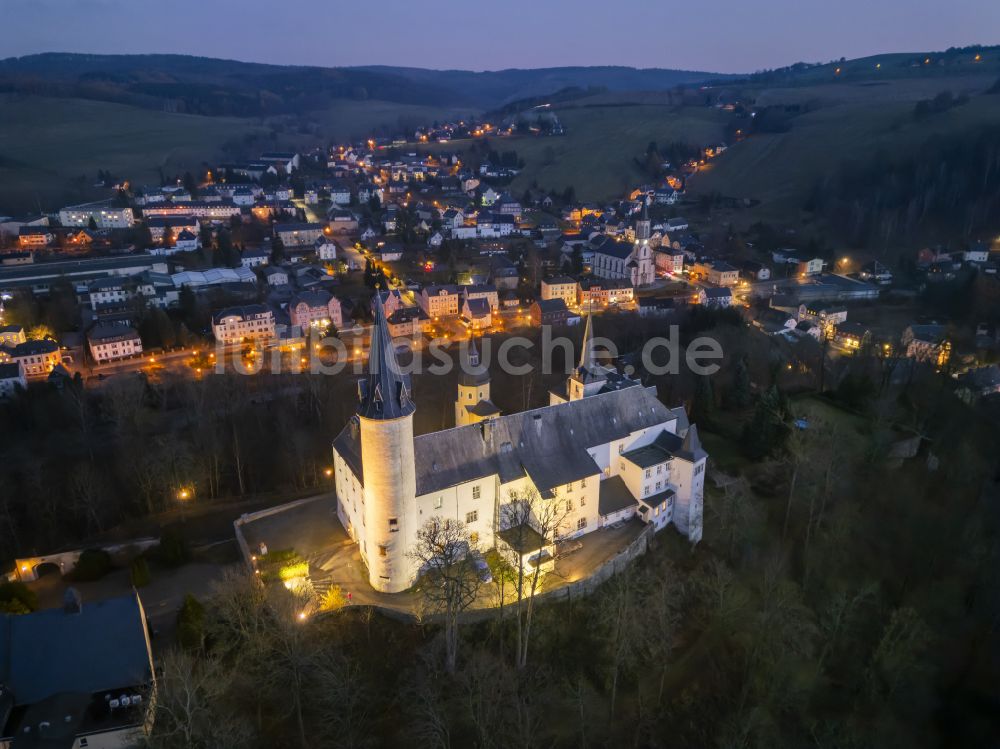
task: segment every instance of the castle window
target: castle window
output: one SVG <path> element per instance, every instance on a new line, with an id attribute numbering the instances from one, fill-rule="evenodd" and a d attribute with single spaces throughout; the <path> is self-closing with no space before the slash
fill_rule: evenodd
<path id="1" fill-rule="evenodd" d="M 645 486 L 643 490 L 643 494 L 644 496 L 648 496 L 650 492 L 649 486 Z"/>
<path id="2" fill-rule="evenodd" d="M 577 523 L 577 529 L 579 530 L 583 530 L 587 525 L 587 519 L 585 518 L 580 518 Z"/>
<path id="3" fill-rule="evenodd" d="M 389 518 L 388 522 L 389 526 L 389 532 L 398 532 L 399 528 L 398 525 L 398 518 Z"/>
<path id="4" fill-rule="evenodd" d="M 472 499 L 479 499 L 481 495 L 481 489 L 480 485 L 475 485 L 472 489 Z"/>
<path id="5" fill-rule="evenodd" d="M 387 546 L 383 545 L 379 545 L 378 548 L 379 556 L 382 557 L 386 557 L 387 555 Z"/>
<path id="6" fill-rule="evenodd" d="M 566 512 L 572 512 L 573 508 L 573 504 L 571 500 L 567 500 L 566 503 Z"/>
<path id="7" fill-rule="evenodd" d="M 658 493 L 661 489 L 661 482 L 657 481 L 655 487 L 655 489 Z"/>
<path id="8" fill-rule="evenodd" d="M 661 465 L 657 465 L 657 474 L 661 474 L 662 472 L 663 467 L 662 464 Z"/>
<path id="9" fill-rule="evenodd" d="M 572 482 L 571 482 L 566 485 L 566 493 L 572 493 L 573 489 L 573 486 Z"/>
<path id="10" fill-rule="evenodd" d="M 466 513 L 466 524 L 472 524 L 478 520 L 478 510 Z"/>
<path id="11" fill-rule="evenodd" d="M 646 478 L 650 478 L 651 476 L 651 469 L 647 468 L 645 471 L 645 476 Z"/>
<path id="12" fill-rule="evenodd" d="M 581 489 L 586 488 L 586 478 L 582 478 L 580 484 Z"/>

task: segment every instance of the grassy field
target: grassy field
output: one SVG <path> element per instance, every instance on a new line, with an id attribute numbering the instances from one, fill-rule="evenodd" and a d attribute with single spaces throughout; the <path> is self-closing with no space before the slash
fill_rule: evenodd
<path id="1" fill-rule="evenodd" d="M 413 105 L 374 100 L 335 100 L 325 110 L 309 113 L 303 117 L 308 121 L 317 124 L 327 139 L 356 139 L 366 137 L 383 129 L 388 136 L 402 129 L 410 138 L 418 126 L 446 120 L 454 116 L 463 117 L 473 114 L 467 109 L 460 110 L 443 107 Z"/>
<path id="2" fill-rule="evenodd" d="M 973 95 L 968 104 L 917 121 L 912 115 L 915 103 L 944 91 L 979 93 L 992 79 L 976 76 L 953 79 L 943 78 L 895 81 L 880 85 L 869 84 L 830 85 L 761 90 L 756 101 L 765 105 L 815 103 L 819 107 L 794 119 L 790 132 L 756 135 L 730 149 L 688 183 L 693 195 L 716 192 L 724 195 L 759 200 L 760 204 L 742 216 L 746 223 L 758 219 L 793 222 L 810 190 L 826 175 L 833 174 L 845 160 L 861 160 L 878 152 L 903 153 L 918 147 L 935 133 L 958 133 L 991 124 L 1000 124 L 1000 96 Z"/>
<path id="3" fill-rule="evenodd" d="M 137 182 L 158 181 L 158 166 L 168 172 L 195 167 L 203 160 L 216 156 L 225 141 L 263 129 L 247 120 L 173 114 L 96 101 L 31 97 L 3 100 L 0 121 L 0 212 L 46 208 L 70 191 L 70 179 L 86 174 L 86 185 L 94 183 L 98 169 L 104 169 Z"/>
<path id="4" fill-rule="evenodd" d="M 176 114 L 92 100 L 8 96 L 0 100 L 0 214 L 53 209 L 64 203 L 106 196 L 106 191 L 91 187 L 100 168 L 136 183 L 159 182 L 158 168 L 162 167 L 167 174 L 195 169 L 202 161 L 219 159 L 224 142 L 270 133 L 273 124 L 262 120 Z M 337 100 L 324 110 L 304 116 L 302 121 L 316 125 L 307 133 L 299 133 L 286 122 L 278 137 L 278 146 L 310 147 L 333 139 L 365 135 L 384 125 L 394 131 L 401 124 L 430 122 L 452 113 L 442 108 L 392 104 L 387 102 Z"/>
<path id="5" fill-rule="evenodd" d="M 681 108 L 658 104 L 641 103 L 634 106 L 615 104 L 586 106 L 580 105 L 556 111 L 567 132 L 566 136 L 547 138 L 521 138 L 504 142 L 503 148 L 515 148 L 527 165 L 511 186 L 518 193 L 536 182 L 543 188 L 561 191 L 571 184 L 581 200 L 599 200 L 621 196 L 628 188 L 649 178 L 635 166 L 633 159 L 643 155 L 650 140 L 660 144 L 681 141 L 697 145 L 707 145 L 722 140 L 725 116 L 716 110 L 707 108 Z"/>

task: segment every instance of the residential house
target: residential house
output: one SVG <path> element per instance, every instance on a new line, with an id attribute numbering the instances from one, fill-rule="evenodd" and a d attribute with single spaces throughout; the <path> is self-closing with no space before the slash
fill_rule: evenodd
<path id="1" fill-rule="evenodd" d="M 946 335 L 947 331 L 945 325 L 931 324 L 915 324 L 906 328 L 901 337 L 901 342 L 907 357 L 921 362 L 931 363 L 939 367 L 944 366 L 950 357 L 951 344 Z"/>
<path id="2" fill-rule="evenodd" d="M 741 272 L 750 283 L 757 282 L 767 281 L 771 279 L 771 270 L 768 266 L 756 261 L 746 261 L 741 264 Z"/>
<path id="3" fill-rule="evenodd" d="M 257 248 L 255 249 L 247 249 L 242 252 L 240 261 L 243 268 L 251 269 L 260 266 L 269 265 L 271 253 L 270 249 L 266 248 Z"/>
<path id="4" fill-rule="evenodd" d="M 270 308 L 262 304 L 252 304 L 239 307 L 233 307 L 221 310 L 213 315 L 212 324 L 213 333 L 217 341 L 227 344 L 237 344 L 245 341 L 273 339 L 275 335 L 275 325 L 274 314 Z"/>
<path id="5" fill-rule="evenodd" d="M 567 307 L 573 306 L 577 303 L 578 297 L 578 285 L 576 280 L 567 276 L 559 276 L 553 278 L 543 279 L 541 283 L 541 299 L 545 300 L 556 299 L 562 299 L 565 303 Z"/>
<path id="6" fill-rule="evenodd" d="M 332 325 L 335 330 L 343 328 L 343 317 L 342 306 L 339 300 L 327 291 L 319 289 L 300 292 L 289 301 L 288 310 L 291 326 L 299 328 L 304 334 L 309 327 L 327 328 Z"/>
<path id="7" fill-rule="evenodd" d="M 333 241 L 324 237 L 319 240 L 315 246 L 314 251 L 317 258 L 322 261 L 331 261 L 336 260 L 340 250 L 339 246 Z"/>
<path id="8" fill-rule="evenodd" d="M 845 322 L 836 326 L 836 330 L 834 336 L 834 341 L 842 347 L 852 351 L 858 350 L 870 340 L 871 332 L 867 327 L 857 322 Z"/>
<path id="9" fill-rule="evenodd" d="M 46 377 L 57 366 L 61 364 L 61 356 L 57 342 L 49 339 L 31 340 L 18 344 L 7 352 L 11 361 L 22 365 L 24 373 L 28 378 L 35 378 Z"/>
<path id="10" fill-rule="evenodd" d="M 739 273 L 738 269 L 726 262 L 717 260 L 709 262 L 693 264 L 692 274 L 702 278 L 717 286 L 734 286 L 738 283 L 739 277 Z"/>
<path id="11" fill-rule="evenodd" d="M 11 348 L 26 341 L 25 329 L 20 325 L 7 325 L 0 327 L 0 347 Z"/>
<path id="12" fill-rule="evenodd" d="M 733 301 L 732 292 L 729 287 L 719 287 L 707 288 L 703 287 L 699 289 L 698 298 L 700 304 L 718 308 L 726 308 L 731 306 Z"/>
<path id="13" fill-rule="evenodd" d="M 452 285 L 431 285 L 423 287 L 417 298 L 418 304 L 430 318 L 457 316 L 459 312 L 459 295 L 457 287 Z"/>
<path id="14" fill-rule="evenodd" d="M 88 291 L 91 308 L 95 310 L 103 308 L 124 306 L 133 295 L 131 287 L 126 285 L 128 281 L 121 277 L 106 277 L 108 278 L 96 279 L 88 284 Z"/>
<path id="15" fill-rule="evenodd" d="M 682 251 L 668 247 L 662 247 L 654 252 L 654 262 L 655 266 L 658 271 L 674 275 L 678 275 L 682 273 L 684 264 L 685 256 Z"/>
<path id="16" fill-rule="evenodd" d="M 112 201 L 99 201 L 96 202 L 67 207 L 60 209 L 59 214 L 60 224 L 65 227 L 88 227 L 92 219 L 97 228 L 131 228 L 135 221 L 132 207 L 114 205 Z"/>
<path id="17" fill-rule="evenodd" d="M 565 324 L 569 321 L 570 313 L 565 301 L 561 298 L 553 298 L 551 299 L 540 299 L 533 302 L 531 306 L 531 318 L 532 324 L 536 326 L 547 325 L 560 325 Z"/>
<path id="18" fill-rule="evenodd" d="M 490 309 L 494 313 L 498 311 L 500 305 L 498 292 L 495 286 L 484 284 L 462 286 L 460 290 L 465 299 L 485 299 Z"/>
<path id="19" fill-rule="evenodd" d="M 55 236 L 52 230 L 47 227 L 43 227 L 21 226 L 18 231 L 18 245 L 21 249 L 30 250 L 44 249 L 50 245 L 55 241 Z"/>
<path id="20" fill-rule="evenodd" d="M 578 284 L 578 297 L 577 302 L 581 310 L 631 303 L 634 299 L 634 287 L 625 279 L 604 279 L 593 277 L 582 277 Z"/>
<path id="21" fill-rule="evenodd" d="M 492 315 L 493 311 L 487 298 L 482 297 L 474 298 L 464 297 L 461 312 L 462 320 L 469 326 L 470 330 L 479 331 L 489 328 L 492 324 Z"/>
<path id="22" fill-rule="evenodd" d="M 143 350 L 141 339 L 138 334 L 133 328 L 108 325 L 101 325 L 91 330 L 87 335 L 88 347 L 93 360 L 98 364 L 106 362 L 119 360 L 141 354 Z"/>
<path id="23" fill-rule="evenodd" d="M 187 215 L 173 215 L 169 216 L 157 216 L 147 219 L 146 223 L 152 239 L 155 243 L 162 243 L 167 234 L 174 240 L 181 232 L 186 231 L 198 235 L 200 231 L 200 222 L 196 217 Z"/>
<path id="24" fill-rule="evenodd" d="M 401 337 L 415 337 L 421 335 L 429 322 L 429 317 L 420 307 L 412 306 L 401 306 L 388 314 L 386 319 L 390 337 L 394 338 Z"/>
<path id="25" fill-rule="evenodd" d="M 267 265 L 262 272 L 266 282 L 270 287 L 283 286 L 289 284 L 289 278 L 287 270 L 282 267 Z"/>
<path id="26" fill-rule="evenodd" d="M 319 223 L 290 223 L 286 224 L 274 224 L 274 235 L 279 238 L 285 247 L 298 247 L 315 244 L 323 235 L 324 226 Z"/>

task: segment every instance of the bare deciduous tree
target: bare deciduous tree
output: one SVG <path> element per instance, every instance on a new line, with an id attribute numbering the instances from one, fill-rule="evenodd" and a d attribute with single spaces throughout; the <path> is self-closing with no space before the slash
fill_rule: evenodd
<path id="1" fill-rule="evenodd" d="M 467 528 L 461 521 L 434 517 L 429 520 L 418 530 L 416 542 L 407 555 L 419 565 L 421 578 L 418 583 L 424 604 L 430 611 L 443 617 L 444 628 L 446 668 L 450 674 L 455 670 L 457 658 L 459 617 L 475 600 L 482 584 L 482 580 L 471 556 L 474 546 Z"/>

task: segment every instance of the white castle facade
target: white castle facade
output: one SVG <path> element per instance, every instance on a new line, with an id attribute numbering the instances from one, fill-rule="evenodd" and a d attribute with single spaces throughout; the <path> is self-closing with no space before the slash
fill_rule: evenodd
<path id="1" fill-rule="evenodd" d="M 527 492 L 536 493 L 539 502 L 561 502 L 560 523 L 549 538 L 539 538 L 536 560 L 556 541 L 589 533 L 620 520 L 636 518 L 661 530 L 671 523 L 694 543 L 701 539 L 704 479 L 707 456 L 683 407 L 666 408 L 651 388 L 594 363 L 588 319 L 580 365 L 568 378 L 564 389 L 551 395 L 549 406 L 502 416 L 490 400 L 488 373 L 483 370 L 473 347 L 466 362 L 474 371 L 461 374 L 456 402 L 456 428 L 414 436 L 412 402 L 408 377 L 400 373 L 380 302 L 377 307 L 367 376 L 360 382 L 357 412 L 333 443 L 338 518 L 360 549 L 373 589 L 396 593 L 411 587 L 419 571 L 411 555 L 420 527 L 434 516 L 464 521 L 476 546 L 485 549 L 503 545 L 505 504 Z"/>

